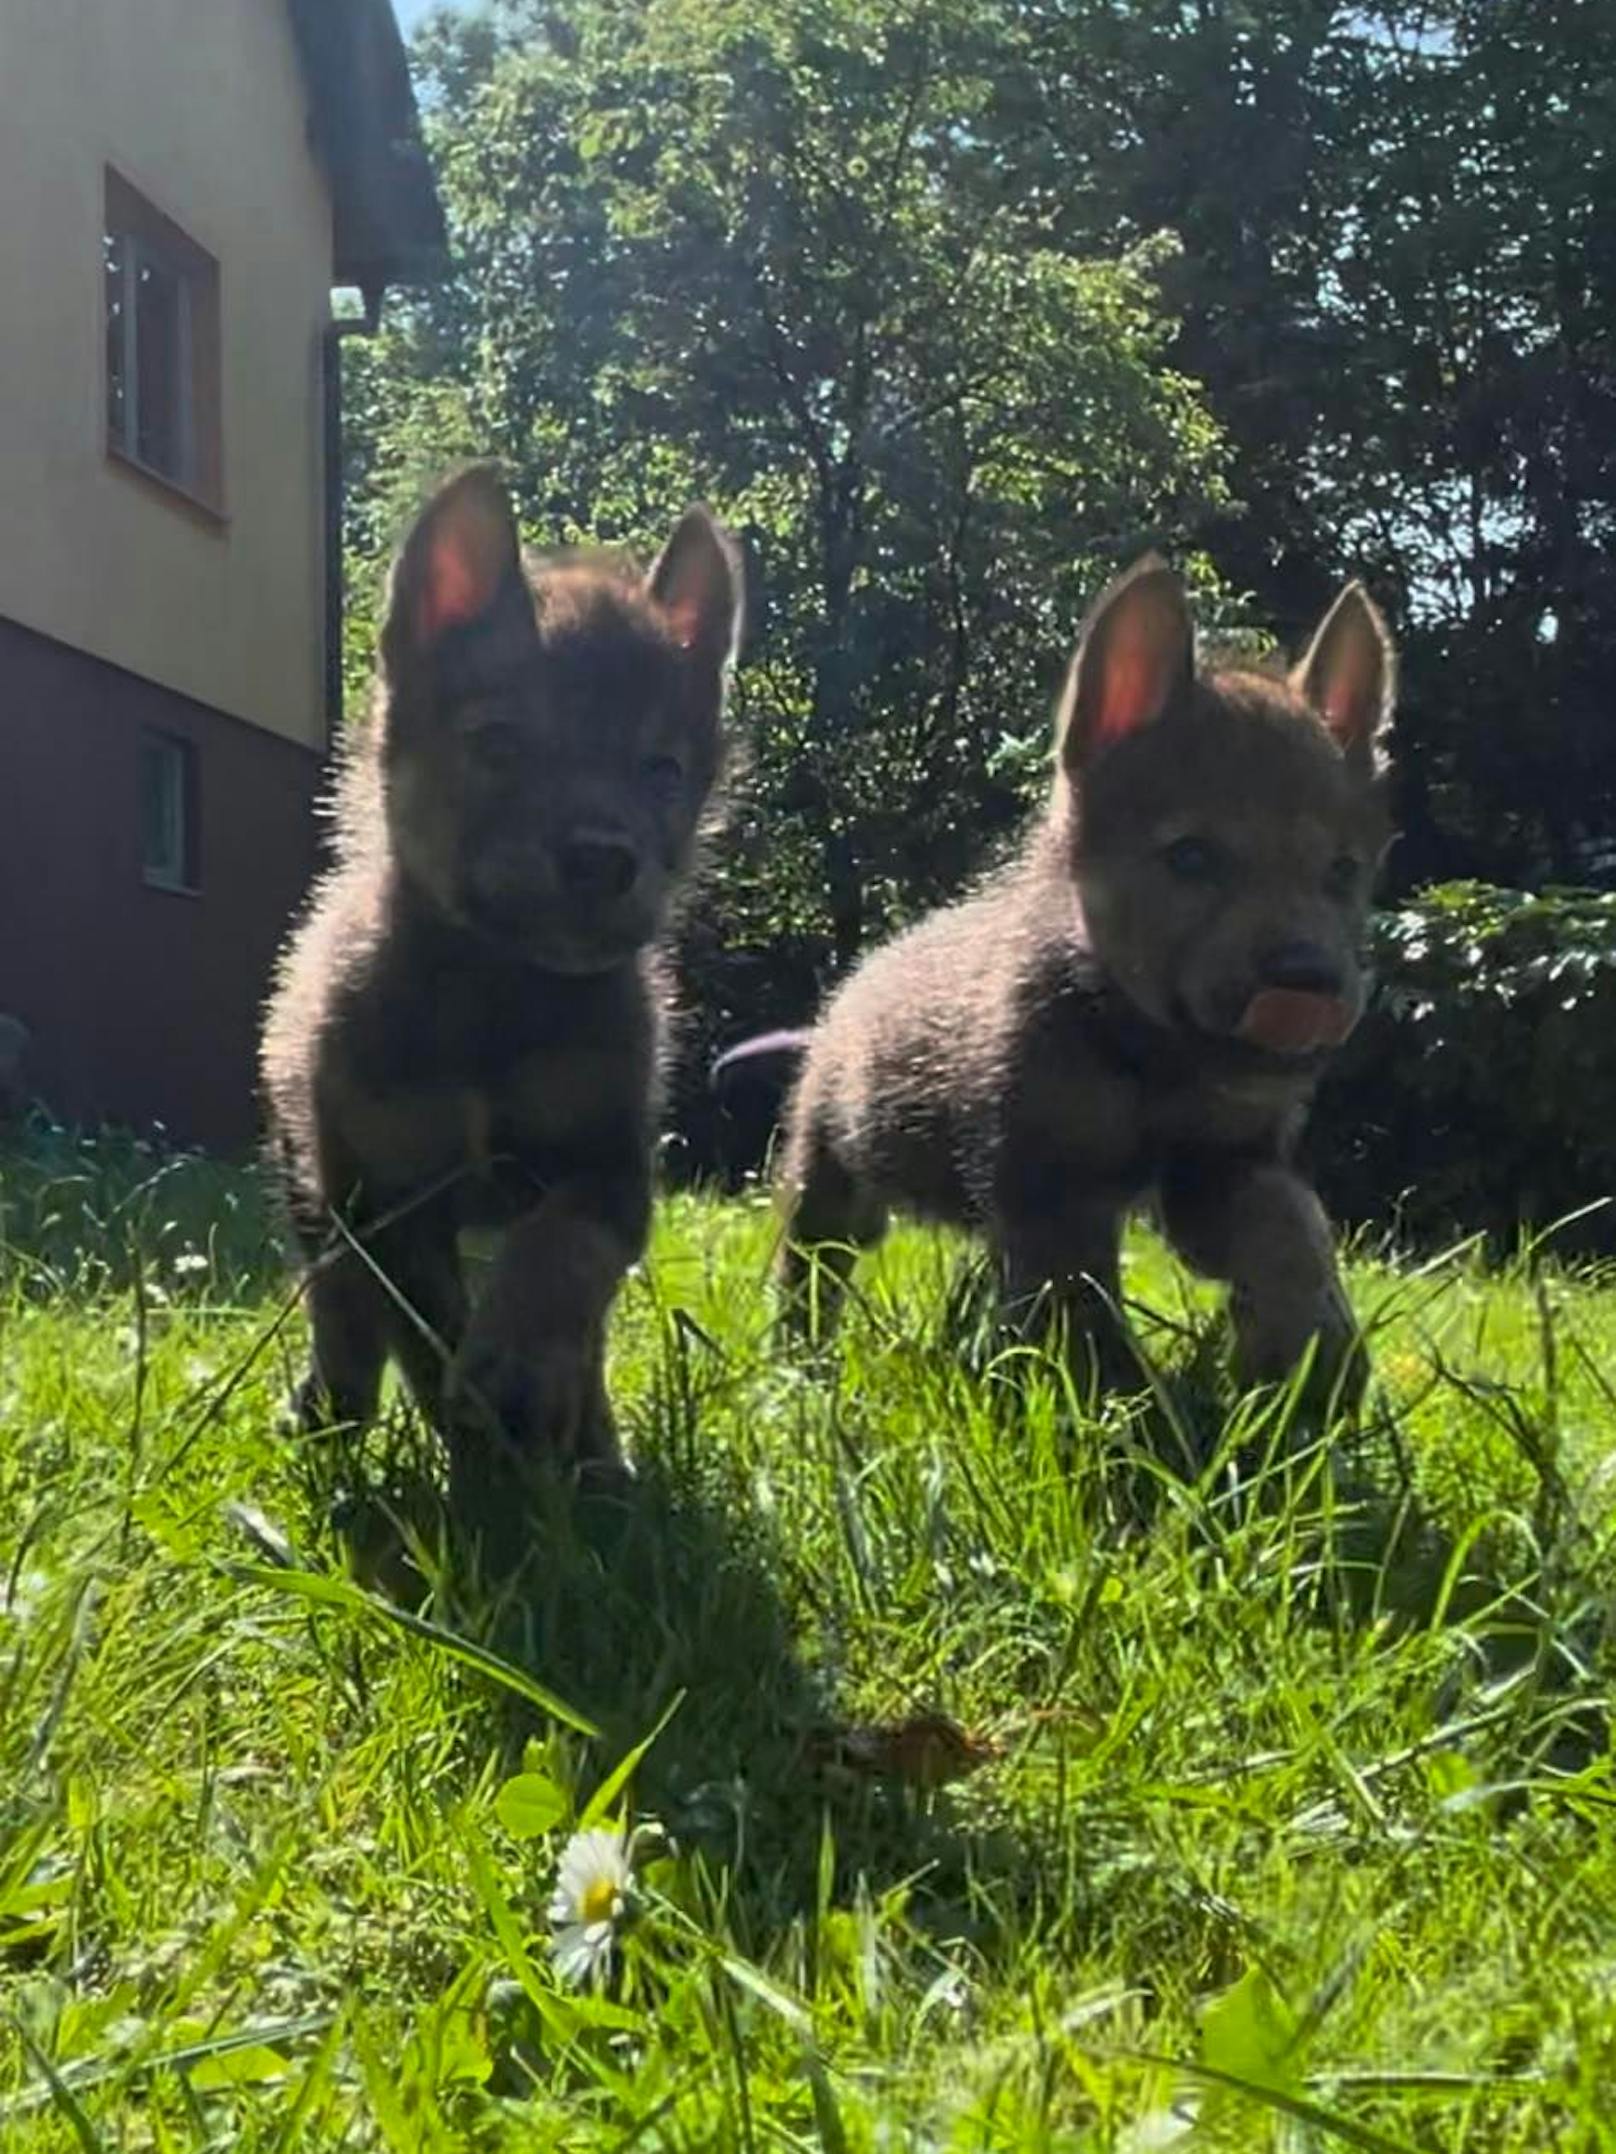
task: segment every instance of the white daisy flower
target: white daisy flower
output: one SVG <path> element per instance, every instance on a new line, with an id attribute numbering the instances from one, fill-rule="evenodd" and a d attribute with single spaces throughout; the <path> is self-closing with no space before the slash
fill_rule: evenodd
<path id="1" fill-rule="evenodd" d="M 563 1851 L 548 1915 L 553 1931 L 550 1950 L 556 1973 L 562 1981 L 576 1986 L 603 1975 L 609 1962 L 617 1928 L 629 1907 L 630 1867 L 627 1845 L 619 1833 L 595 1828 L 575 1834 Z"/>

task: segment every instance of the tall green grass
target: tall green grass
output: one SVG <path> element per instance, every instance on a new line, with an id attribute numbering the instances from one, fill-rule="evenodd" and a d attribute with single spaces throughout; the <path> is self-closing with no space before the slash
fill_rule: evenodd
<path id="1" fill-rule="evenodd" d="M 1151 1393 L 1090 1412 L 1039 1357 L 1006 1348 L 977 1322 L 960 1249 L 905 1233 L 866 1269 L 836 1348 L 808 1361 L 774 1351 L 763 1282 L 771 1229 L 762 1201 L 670 1200 L 614 1324 L 613 1384 L 641 1472 L 628 1500 L 545 1494 L 523 1580 L 486 1594 L 441 1559 L 433 1450 L 400 1406 L 364 1446 L 310 1445 L 281 1413 L 302 1342 L 252 1178 L 113 1144 L 36 1133 L 0 1178 L 0 2147 L 292 2149 L 1414 2149 L 1496 2154 L 1616 2147 L 1616 1886 L 1608 1722 L 1616 1289 L 1536 1252 L 1497 1272 L 1461 1252 L 1419 1268 L 1357 1263 L 1353 1296 L 1375 1335 L 1380 1410 L 1359 1442 L 1294 1451 L 1282 1401 L 1236 1402 L 1222 1384 L 1210 1301 L 1143 1235 L 1130 1246 L 1126 1283 L 1159 1374 Z M 634 1902 L 601 1988 L 566 1989 L 550 1964 L 548 1906 L 563 1846 L 584 1821 L 636 1829 Z M 866 1775 L 830 1730 L 944 1712 L 977 1745 L 978 1770 L 943 1789 Z"/>

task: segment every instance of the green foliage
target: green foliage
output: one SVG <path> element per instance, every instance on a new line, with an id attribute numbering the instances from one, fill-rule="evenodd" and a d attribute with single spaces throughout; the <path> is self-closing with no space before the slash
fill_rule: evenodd
<path id="1" fill-rule="evenodd" d="M 1530 895 L 1473 884 L 1441 887 L 1377 919 L 1374 954 L 1381 987 L 1375 1005 L 1323 1096 L 1314 1140 L 1328 1192 L 1349 1217 L 1387 1221 L 1417 1240 L 1479 1230 L 1505 1241 L 1567 1221 L 1568 1247 L 1616 1249 L 1616 1126 L 1609 1107 L 1616 1090 L 1616 895 L 1573 890 Z"/>
<path id="2" fill-rule="evenodd" d="M 497 444 L 527 473 L 535 530 L 652 535 L 686 475 L 755 517 L 773 592 L 816 608 L 767 682 L 768 748 L 799 765 L 793 734 L 774 740 L 781 692 L 811 714 L 828 798 L 803 794 L 800 810 L 847 826 L 822 862 L 788 824 L 795 909 L 878 921 L 922 896 L 906 848 L 864 823 L 913 802 L 920 770 L 990 830 L 1005 804 L 981 785 L 982 748 L 1013 697 L 1012 735 L 1034 723 L 1078 593 L 1146 535 L 1200 553 L 1286 637 L 1299 636 L 1344 573 L 1367 574 L 1405 636 L 1406 876 L 1469 874 L 1529 883 L 1580 878 L 1616 819 L 1606 688 L 1616 651 L 1616 13 L 1514 0 L 1393 0 L 1367 11 L 1330 0 L 1132 0 L 948 1 L 759 0 L 568 0 L 431 32 L 420 49 L 465 275 L 441 304 L 396 326 L 382 372 L 395 384 L 362 419 L 385 493 L 405 437 Z M 833 718 L 856 731 L 859 694 L 911 752 L 842 795 Z M 853 600 L 861 563 L 927 649 L 888 651 L 893 620 Z M 1135 327 L 1119 326 L 1099 273 L 1147 266 Z M 1049 520 L 1045 545 L 1002 542 L 995 524 L 1018 493 Z M 772 843 L 794 803 L 771 782 L 760 794 Z"/>
<path id="3" fill-rule="evenodd" d="M 291 1436 L 278 1412 L 294 1353 L 275 1291 L 245 1299 L 199 1271 L 159 1297 L 106 1285 L 131 1248 L 82 1209 L 72 1156 L 58 1203 L 37 1160 L 33 1215 L 78 1219 L 78 1256 L 6 1253 L 0 1432 L 0 2144 L 31 2154 L 120 2146 L 386 2154 L 554 2148 L 721 2154 L 771 2147 L 1137 2154 L 1162 2146 L 1512 2154 L 1609 2145 L 1616 2063 L 1610 2020 L 1609 1536 L 1604 1532 L 1616 1295 L 1561 1272 L 1354 1269 L 1395 1440 L 1330 1473 L 1319 1458 L 1252 1480 L 1238 1447 L 1277 1431 L 1272 1409 L 1233 1411 L 1203 1370 L 1204 1300 L 1147 1240 L 1129 1246 L 1125 1283 L 1165 1369 L 1161 1398 L 1073 1417 L 1054 1370 L 959 1334 L 954 1248 L 900 1234 L 872 1265 L 835 1354 L 793 1367 L 768 1347 L 763 1207 L 675 1199 L 613 1323 L 613 1381 L 641 1473 L 631 1504 L 546 1496 L 521 1591 L 492 1602 L 417 1539 L 409 1606 L 379 1593 L 357 1505 L 393 1532 L 426 1517 L 434 1457 L 407 1420 L 347 1458 Z M 815 1762 L 824 1726 L 940 1709 L 991 1742 L 973 1776 L 940 1792 L 840 1776 Z M 551 1906 L 569 1840 L 589 1827 L 620 1837 L 629 1874 L 599 1981 L 560 1979 Z M 1166 1414 L 1205 1445 L 1205 1471 L 1181 1479 Z M 128 1220 L 108 1148 L 104 1213 Z"/>
<path id="4" fill-rule="evenodd" d="M 1616 822 L 1606 686 L 1616 646 L 1616 424 L 1616 124 L 1616 13 L 1597 6 L 1544 7 L 1531 0 L 1391 0 L 1370 9 L 1320 1 L 1049 0 L 1003 90 L 1007 108 L 1037 161 L 1065 245 L 1168 227 L 1183 241 L 1167 293 L 1184 326 L 1173 357 L 1201 381 L 1232 448 L 1235 509 L 1205 535 L 1221 570 L 1287 633 L 1297 633 L 1343 573 L 1366 574 L 1405 634 L 1406 872 L 1412 882 L 1463 872 L 1531 882 L 1585 875 L 1584 847 Z"/>
<path id="5" fill-rule="evenodd" d="M 688 497 L 705 494 L 745 540 L 754 604 L 734 713 L 744 749 L 692 941 L 700 1004 L 713 1016 L 801 997 L 813 974 L 959 881 L 1017 810 L 1030 741 L 1043 748 L 1052 689 L 1082 607 L 1113 568 L 1150 542 L 1191 556 L 1190 530 L 1226 492 L 1219 430 L 1167 350 L 1173 328 L 1158 291 L 1175 243 L 1157 233 L 1079 251 L 1049 243 L 1049 218 L 999 162 L 991 118 L 1018 11 L 964 0 L 760 0 L 743 8 L 709 0 L 569 0 L 564 6 L 438 31 L 420 56 L 460 271 L 449 291 L 395 313 L 376 347 L 351 347 L 353 577 L 363 593 L 423 470 L 474 446 L 507 461 L 532 538 L 657 544 Z"/>
<path id="6" fill-rule="evenodd" d="M 377 344 L 349 343 L 353 689 L 364 675 L 381 561 L 427 476 L 461 455 L 497 450 L 513 468 L 530 536 L 657 542 L 686 496 L 703 491 L 745 536 L 754 590 L 731 811 L 686 935 L 690 1070 L 718 1037 L 807 1016 L 824 982 L 888 928 L 957 889 L 1001 848 L 1043 774 L 1048 698 L 1082 604 L 1114 566 L 1150 542 L 1187 561 L 1212 627 L 1258 618 L 1296 639 L 1345 574 L 1368 574 L 1402 636 L 1399 877 L 1608 878 L 1616 805 L 1608 690 L 1616 660 L 1616 11 L 1505 0 L 1394 0 L 1368 11 L 1327 0 L 1039 0 L 511 0 L 490 14 L 429 29 L 417 53 L 460 269 L 447 291 L 394 307 Z M 1354 1216 L 1382 1219 L 1392 1197 L 1412 1231 L 1552 1220 L 1613 1186 L 1598 1110 L 1606 1005 L 1572 978 L 1604 933 L 1597 907 L 1555 947 L 1574 1009 L 1535 964 L 1536 900 L 1499 926 L 1420 905 L 1383 931 L 1388 1000 L 1365 1031 L 1321 1143 L 1330 1187 Z M 695 1085 L 680 1111 L 698 1158 L 709 1148 Z"/>
<path id="7" fill-rule="evenodd" d="M 38 1115 L 0 1135 L 0 1294 L 14 1287 L 35 1295 L 69 1290 L 87 1296 L 127 1289 L 138 1275 L 149 1296 L 196 1290 L 201 1283 L 217 1296 L 259 1291 L 280 1266 L 272 1204 L 259 1179 L 165 1144 L 159 1132 L 145 1137 L 122 1131 L 86 1131 L 57 1126 Z"/>
<path id="8" fill-rule="evenodd" d="M 1040 777 L 1049 694 L 1081 605 L 1116 564 L 1151 542 L 1187 561 L 1217 626 L 1257 617 L 1296 638 L 1344 574 L 1367 572 L 1403 634 L 1401 876 L 1486 872 L 1505 881 L 1604 874 L 1598 840 L 1616 820 L 1605 686 L 1616 663 L 1616 479 L 1610 411 L 1616 374 L 1616 15 L 1498 0 L 1385 5 L 1083 0 L 755 0 L 511 0 L 491 13 L 425 31 L 417 58 L 460 267 L 448 290 L 392 308 L 379 343 L 349 342 L 351 687 L 361 692 L 382 559 L 427 477 L 461 455 L 497 451 L 512 466 L 531 537 L 656 543 L 687 495 L 706 492 L 746 537 L 756 601 L 735 710 L 745 752 L 685 957 L 702 1039 L 799 1016 L 862 945 L 962 883 L 999 846 Z"/>

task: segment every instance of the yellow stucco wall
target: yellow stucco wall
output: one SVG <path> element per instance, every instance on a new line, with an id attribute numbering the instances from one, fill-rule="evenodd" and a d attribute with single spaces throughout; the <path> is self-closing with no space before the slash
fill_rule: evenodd
<path id="1" fill-rule="evenodd" d="M 322 622 L 320 328 L 327 310 L 331 255 L 330 198 L 307 141 L 305 97 L 284 0 L 0 0 L 0 614 L 261 726 L 313 745 L 322 737 Z M 223 521 L 211 524 L 107 457 L 101 247 L 105 170 L 110 165 L 220 263 Z"/>

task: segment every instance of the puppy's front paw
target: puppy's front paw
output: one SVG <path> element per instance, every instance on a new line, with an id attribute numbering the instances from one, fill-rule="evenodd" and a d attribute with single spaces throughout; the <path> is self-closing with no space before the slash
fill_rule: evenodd
<path id="1" fill-rule="evenodd" d="M 311 1368 L 284 1396 L 277 1419 L 277 1431 L 284 1437 L 293 1438 L 319 1435 L 329 1427 L 330 1415 L 323 1393 Z"/>
<path id="2" fill-rule="evenodd" d="M 1302 1404 L 1310 1417 L 1332 1414 L 1351 1420 L 1361 1403 L 1370 1376 L 1370 1359 L 1345 1299 L 1331 1295 L 1309 1310 L 1288 1310 L 1278 1319 L 1269 1311 L 1266 1321 L 1255 1321 L 1249 1311 L 1243 1324 L 1239 1323 L 1238 1373 L 1243 1383 L 1257 1384 L 1286 1382 L 1311 1351 Z"/>
<path id="3" fill-rule="evenodd" d="M 546 1457 L 554 1461 L 614 1465 L 621 1463 L 595 1355 L 574 1340 L 550 1336 L 518 1349 L 487 1336 L 467 1340 L 451 1367 L 446 1404 L 450 1426 L 457 1434 L 491 1442 L 522 1458 Z"/>
<path id="4" fill-rule="evenodd" d="M 567 1402 L 564 1396 L 541 1402 L 537 1370 L 528 1356 L 492 1339 L 468 1340 L 452 1362 L 446 1384 L 446 1413 L 451 1428 L 459 1438 L 489 1443 L 515 1454 L 525 1454 L 538 1446 L 547 1421 L 551 1430 L 565 1418 Z"/>
<path id="5" fill-rule="evenodd" d="M 354 1427 L 354 1419 L 345 1415 L 331 1397 L 327 1387 L 316 1369 L 312 1365 L 284 1399 L 280 1423 L 283 1433 L 293 1436 L 309 1437 L 330 1435 Z"/>

